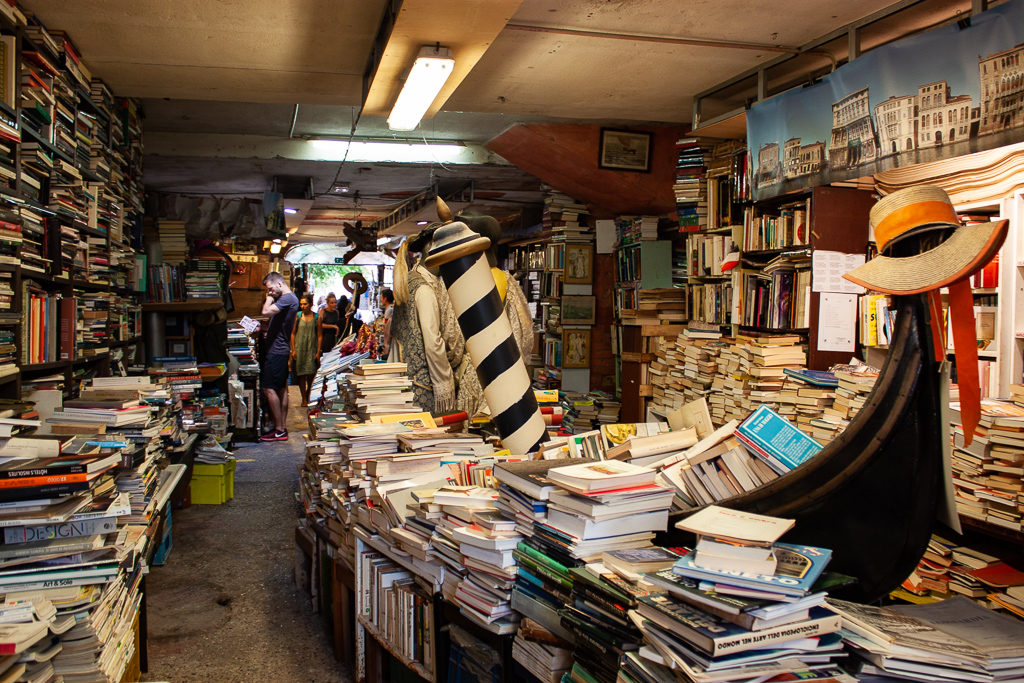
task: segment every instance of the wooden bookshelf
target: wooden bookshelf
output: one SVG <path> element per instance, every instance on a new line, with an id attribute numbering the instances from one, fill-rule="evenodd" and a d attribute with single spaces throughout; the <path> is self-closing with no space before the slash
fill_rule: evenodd
<path id="1" fill-rule="evenodd" d="M 1024 532 L 1018 531 L 997 525 L 971 517 L 960 515 L 960 519 L 962 527 L 980 533 L 997 540 L 1004 541 L 1015 544 L 1017 548 L 1024 548 Z"/>
<path id="2" fill-rule="evenodd" d="M 806 330 L 800 326 L 751 324 L 746 313 L 757 308 L 759 304 L 750 298 L 751 293 L 745 286 L 747 279 L 756 276 L 768 261 L 783 254 L 805 254 L 813 260 L 813 252 L 820 250 L 853 254 L 865 254 L 870 210 L 876 200 L 871 192 L 852 188 L 819 186 L 801 193 L 785 195 L 753 203 L 747 210 L 753 216 L 782 216 L 785 211 L 796 207 L 806 212 L 802 219 L 804 233 L 802 237 L 795 235 L 777 241 L 778 248 L 744 251 L 739 283 L 734 296 L 739 297 L 739 319 L 735 321 L 744 330 L 783 334 L 794 331 L 806 331 L 808 339 L 807 368 L 825 371 L 834 364 L 845 362 L 860 349 L 857 343 L 851 351 L 827 351 L 818 348 L 818 325 L 821 293 L 814 291 L 813 277 L 806 277 L 808 291 L 804 289 L 804 305 L 808 307 L 806 318 L 808 322 Z M 811 266 L 807 264 L 795 266 L 797 275 Z M 768 300 L 767 307 L 776 306 L 776 300 Z M 754 219 L 748 214 L 746 230 Z M 751 243 L 749 235 L 744 243 Z M 849 321 L 856 326 L 857 319 Z M 794 226 L 800 221 L 794 218 Z"/>
<path id="3" fill-rule="evenodd" d="M 398 649 L 385 638 L 371 621 L 362 615 L 357 614 L 357 621 L 373 638 L 377 645 L 384 649 L 393 657 L 406 667 L 427 681 L 433 683 L 437 680 L 432 672 L 425 667 L 419 662 L 401 654 Z"/>

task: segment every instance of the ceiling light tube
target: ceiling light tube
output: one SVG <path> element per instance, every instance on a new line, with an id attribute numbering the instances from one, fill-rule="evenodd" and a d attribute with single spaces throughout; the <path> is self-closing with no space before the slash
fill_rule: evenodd
<path id="1" fill-rule="evenodd" d="M 388 127 L 392 130 L 411 130 L 415 129 L 453 71 L 454 61 L 447 48 L 433 47 L 422 47 L 403 86 L 387 120 Z"/>

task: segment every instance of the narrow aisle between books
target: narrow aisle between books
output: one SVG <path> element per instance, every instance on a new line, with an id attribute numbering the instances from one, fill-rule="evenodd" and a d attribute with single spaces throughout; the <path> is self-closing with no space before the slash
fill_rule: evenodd
<path id="1" fill-rule="evenodd" d="M 326 683 L 352 680 L 343 666 L 324 654 L 331 652 L 327 633 L 294 581 L 294 495 L 298 465 L 303 455 L 301 434 L 306 430 L 300 410 L 292 410 L 289 423 L 290 441 L 242 446 L 236 450 L 235 497 L 223 505 L 195 505 L 172 512 L 174 546 L 164 566 L 154 568 L 148 579 L 149 639 L 149 671 L 142 680 L 178 683 L 185 681 L 312 681 Z M 297 393 L 293 386 L 291 400 L 298 406 Z"/>

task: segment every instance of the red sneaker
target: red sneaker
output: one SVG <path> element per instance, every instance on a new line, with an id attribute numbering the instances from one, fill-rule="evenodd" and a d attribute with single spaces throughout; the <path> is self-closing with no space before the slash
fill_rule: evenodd
<path id="1" fill-rule="evenodd" d="M 278 441 L 285 441 L 289 439 L 287 431 L 279 431 L 275 430 L 275 431 L 261 437 L 261 441 L 267 442 Z"/>

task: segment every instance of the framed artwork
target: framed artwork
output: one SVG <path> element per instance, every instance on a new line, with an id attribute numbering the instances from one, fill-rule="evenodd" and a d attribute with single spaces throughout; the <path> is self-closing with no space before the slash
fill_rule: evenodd
<path id="1" fill-rule="evenodd" d="M 603 169 L 650 172 L 650 163 L 651 133 L 602 128 L 600 132 L 600 141 L 598 167 Z"/>
<path id="2" fill-rule="evenodd" d="M 592 244 L 579 244 L 567 243 L 565 246 L 564 267 L 562 278 L 563 283 L 570 284 L 592 284 L 593 277 L 594 248 Z"/>
<path id="3" fill-rule="evenodd" d="M 596 298 L 593 296 L 585 296 L 567 295 L 562 297 L 561 302 L 561 320 L 563 325 L 592 325 L 595 321 L 595 312 Z"/>
<path id="4" fill-rule="evenodd" d="M 563 328 L 562 337 L 562 368 L 587 368 L 590 364 L 591 331 L 589 328 L 583 329 Z"/>

